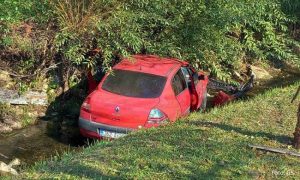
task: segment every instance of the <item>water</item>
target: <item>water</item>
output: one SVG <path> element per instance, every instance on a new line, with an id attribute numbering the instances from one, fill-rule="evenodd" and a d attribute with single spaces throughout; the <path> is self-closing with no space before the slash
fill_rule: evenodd
<path id="1" fill-rule="evenodd" d="M 68 134 L 60 133 L 59 136 L 52 136 L 54 135 L 48 132 L 53 130 L 53 122 L 47 121 L 39 121 L 37 125 L 34 125 L 21 130 L 16 131 L 11 134 L 5 135 L 0 135 L 0 161 L 7 163 L 15 158 L 19 158 L 23 164 L 30 165 L 37 161 L 46 159 L 62 153 L 68 151 L 78 151 L 82 149 L 83 141 L 78 132 L 76 128 L 73 128 L 73 133 L 75 130 L 75 134 Z M 60 129 L 66 129 L 65 127 Z"/>

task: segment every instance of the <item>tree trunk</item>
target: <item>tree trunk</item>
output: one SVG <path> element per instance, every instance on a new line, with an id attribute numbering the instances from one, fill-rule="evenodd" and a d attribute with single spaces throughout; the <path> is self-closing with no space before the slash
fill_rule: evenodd
<path id="1" fill-rule="evenodd" d="M 298 117 L 296 126 L 294 134 L 294 146 L 296 149 L 300 149 L 300 104 L 299 102 L 297 117 Z"/>

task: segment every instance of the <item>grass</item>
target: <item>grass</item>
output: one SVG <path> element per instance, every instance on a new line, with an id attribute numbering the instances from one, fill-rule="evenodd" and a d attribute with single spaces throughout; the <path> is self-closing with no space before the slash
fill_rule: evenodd
<path id="1" fill-rule="evenodd" d="M 233 103 L 223 107 L 214 109 L 207 113 L 193 113 L 188 117 L 168 126 L 135 132 L 125 137 L 109 142 L 98 142 L 85 149 L 80 153 L 69 152 L 62 156 L 55 157 L 50 160 L 41 162 L 25 170 L 21 177 L 30 179 L 34 178 L 83 179 L 129 178 L 140 179 L 169 179 L 182 178 L 205 179 L 226 178 L 250 179 L 257 178 L 261 179 L 282 178 L 300 179 L 300 158 L 291 156 L 259 151 L 249 148 L 247 144 L 256 144 L 293 150 L 291 146 L 292 134 L 295 129 L 297 102 L 291 105 L 290 101 L 300 82 L 299 80 L 296 84 L 283 88 L 277 88 L 266 92 L 250 99 Z"/>

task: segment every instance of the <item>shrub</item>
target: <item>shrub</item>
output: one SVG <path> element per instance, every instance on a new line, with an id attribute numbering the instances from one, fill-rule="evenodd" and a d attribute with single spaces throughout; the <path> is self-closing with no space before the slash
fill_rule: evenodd
<path id="1" fill-rule="evenodd" d="M 126 1 L 110 0 L 56 0 L 52 1 L 48 0 L 40 1 L 32 0 L 27 3 L 18 0 L 10 1 L 4 0 L 3 12 L 0 12 L 1 23 L 5 24 L 5 32 L 2 28 L 1 44 L 7 47 L 12 46 L 12 40 L 11 25 L 17 22 L 23 22 L 29 19 L 37 25 L 35 28 L 44 31 L 52 30 L 52 33 L 45 33 L 49 37 L 45 45 L 51 49 L 47 56 L 49 60 L 57 55 L 56 62 L 60 61 L 65 67 L 82 65 L 87 67 L 102 66 L 104 70 L 109 71 L 111 66 L 122 57 L 138 53 L 144 53 L 175 57 L 189 61 L 197 68 L 210 71 L 212 75 L 224 80 L 230 80 L 232 71 L 240 69 L 240 63 L 269 60 L 273 63 L 291 61 L 299 64 L 299 54 L 291 49 L 300 48 L 299 41 L 294 40 L 289 31 L 289 26 L 299 23 L 298 0 L 277 0 L 273 1 L 261 0 L 249 0 L 233 1 L 217 0 L 213 1 L 207 0 L 191 0 L 187 1 L 167 0 L 156 1 L 150 0 L 139 1 L 135 0 Z M 37 59 L 45 57 L 39 54 L 27 52 L 28 59 Z M 36 52 L 45 52 L 37 50 L 45 46 L 33 47 L 28 47 Z M 97 50 L 96 56 L 87 55 L 93 50 Z M 46 14 L 39 16 L 42 9 Z M 20 43 L 16 47 L 23 47 Z M 29 51 L 25 48 L 21 51 Z M 18 13 L 14 12 L 17 8 Z M 15 17 L 11 18 L 14 13 Z"/>

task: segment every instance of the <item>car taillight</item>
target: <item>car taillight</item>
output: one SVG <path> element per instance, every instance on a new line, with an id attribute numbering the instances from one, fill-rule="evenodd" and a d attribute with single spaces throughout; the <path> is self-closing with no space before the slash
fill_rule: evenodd
<path id="1" fill-rule="evenodd" d="M 89 112 L 90 112 L 90 107 L 91 109 L 90 102 L 90 97 L 86 98 L 81 107 L 84 111 Z"/>
<path id="2" fill-rule="evenodd" d="M 152 109 L 150 112 L 146 125 L 151 127 L 152 126 L 156 126 L 167 123 L 168 118 L 161 110 L 157 109 Z"/>

